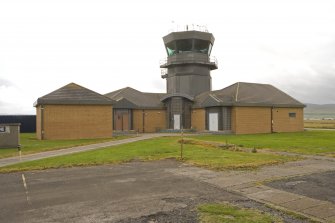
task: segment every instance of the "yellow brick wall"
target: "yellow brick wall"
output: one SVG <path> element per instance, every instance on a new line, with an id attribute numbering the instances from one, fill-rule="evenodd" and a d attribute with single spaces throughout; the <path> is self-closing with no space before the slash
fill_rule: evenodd
<path id="1" fill-rule="evenodd" d="M 232 107 L 231 116 L 231 131 L 236 134 L 236 107 Z"/>
<path id="2" fill-rule="evenodd" d="M 134 108 L 133 113 L 133 130 L 141 132 L 143 132 L 143 120 L 144 122 L 144 132 L 149 133 L 157 132 L 157 130 L 167 129 L 166 128 L 166 110 L 159 109 L 155 109 L 135 110 Z M 143 115 L 143 111 L 144 113 L 144 118 Z"/>
<path id="3" fill-rule="evenodd" d="M 276 132 L 293 132 L 302 131 L 304 130 L 304 126 L 303 119 L 304 121 L 303 112 L 303 108 L 274 108 L 273 111 L 273 131 Z M 289 117 L 289 112 L 293 112 L 297 114 L 295 118 Z"/>
<path id="4" fill-rule="evenodd" d="M 134 110 L 136 109 L 132 110 L 133 126 L 133 131 L 134 129 L 137 133 L 137 131 L 142 133 L 143 131 L 143 110 Z"/>
<path id="5" fill-rule="evenodd" d="M 205 129 L 205 116 L 206 114 L 205 109 L 193 109 L 191 115 L 191 128 L 195 129 L 197 131 L 204 131 Z"/>
<path id="6" fill-rule="evenodd" d="M 271 108 L 267 107 L 234 107 L 232 111 L 232 130 L 237 134 L 245 134 L 266 133 L 270 133 L 271 131 Z"/>
<path id="7" fill-rule="evenodd" d="M 37 139 L 42 139 L 41 130 L 41 106 L 37 106 L 36 109 L 36 135 Z"/>
<path id="8" fill-rule="evenodd" d="M 71 139 L 94 138 L 98 138 L 111 137 L 113 129 L 112 122 L 112 106 L 108 105 L 44 105 L 43 116 L 44 139 Z M 40 119 L 41 112 L 37 112 L 37 120 Z"/>

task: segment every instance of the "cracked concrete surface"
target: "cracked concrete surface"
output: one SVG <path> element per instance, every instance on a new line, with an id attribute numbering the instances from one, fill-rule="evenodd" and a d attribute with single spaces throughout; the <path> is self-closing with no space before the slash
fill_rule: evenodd
<path id="1" fill-rule="evenodd" d="M 26 187 L 23 185 L 21 173 L 0 174 L 1 191 L 0 196 L 0 222 L 84 222 L 146 223 L 151 222 L 180 222 L 193 223 L 198 221 L 196 206 L 205 203 L 227 202 L 245 207 L 256 208 L 282 218 L 288 223 L 300 223 L 307 222 L 270 208 L 243 195 L 227 191 L 225 187 L 218 187 L 217 185 L 206 182 L 206 179 L 219 177 L 218 172 L 188 166 L 175 160 L 163 160 L 150 162 L 134 162 L 121 164 L 79 168 L 52 169 L 41 171 L 24 172 Z M 182 175 L 178 173 L 196 173 L 197 178 Z M 26 198 L 26 190 L 29 195 L 29 203 Z"/>
<path id="2" fill-rule="evenodd" d="M 267 186 L 261 184 L 261 182 L 304 175 L 308 175 L 318 173 L 322 173 L 328 171 L 335 171 L 335 159 L 329 158 L 324 158 L 308 156 L 306 160 L 285 163 L 285 164 L 273 166 L 266 166 L 254 171 L 229 171 L 215 172 L 196 167 L 186 166 L 181 169 L 170 170 L 175 174 L 189 177 L 203 181 L 229 191 L 238 193 L 256 201 L 275 206 L 286 210 L 293 211 L 300 214 L 322 222 L 332 222 L 335 218 L 335 204 L 331 202 L 314 198 L 310 198 L 306 196 L 277 189 Z M 334 184 L 335 178 L 331 178 L 332 184 Z"/>
<path id="3" fill-rule="evenodd" d="M 261 209 L 284 218 L 284 222 L 298 223 L 306 221 L 292 217 L 260 204 L 261 203 L 296 212 L 322 222 L 335 222 L 335 204 L 330 200 L 326 200 L 321 197 L 291 191 L 282 186 L 276 187 L 271 181 L 280 179 L 281 184 L 296 188 L 310 181 L 310 176 L 314 175 L 322 177 L 326 172 L 332 174 L 335 170 L 335 159 L 314 157 L 309 156 L 306 160 L 291 162 L 275 166 L 266 166 L 257 170 L 247 171 L 226 171 L 218 172 L 188 165 L 172 160 L 168 160 L 149 162 L 133 162 L 120 165 L 110 165 L 80 168 L 71 168 L 24 172 L 25 183 L 21 173 L 0 174 L 1 193 L 0 198 L 0 222 L 115 222 L 119 223 L 132 222 L 197 222 L 196 206 L 202 203 L 213 202 L 228 202 Z M 282 184 L 287 178 L 293 178 L 288 184 Z M 334 179 L 331 174 L 328 180 L 333 185 Z M 320 185 L 316 184 L 315 188 L 321 188 L 325 183 Z M 335 192 L 329 189 L 327 193 Z M 306 178 L 298 178 L 302 175 Z"/>

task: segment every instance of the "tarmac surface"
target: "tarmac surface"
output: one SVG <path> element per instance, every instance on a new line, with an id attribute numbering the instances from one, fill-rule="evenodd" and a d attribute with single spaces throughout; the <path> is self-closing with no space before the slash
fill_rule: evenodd
<path id="1" fill-rule="evenodd" d="M 7 174 L 0 174 L 0 222 L 116 222 L 120 223 L 131 222 L 197 222 L 196 205 L 211 202 L 229 202 L 243 206 L 256 208 L 281 217 L 287 222 L 296 223 L 309 221 L 296 219 L 276 209 L 294 212 L 320 222 L 335 222 L 335 158 L 315 156 L 304 156 L 305 160 L 296 161 L 274 166 L 266 166 L 254 171 L 224 171 L 218 172 L 183 164 L 174 160 L 168 160 L 149 162 L 133 162 L 120 165 L 113 165 L 79 168 L 55 169 L 49 170 Z M 22 161 L 33 160 L 90 150 L 142 140 L 171 134 L 150 134 L 132 138 L 109 142 L 23 156 Z M 17 157 L 0 159 L 0 167 L 20 162 Z"/>
<path id="2" fill-rule="evenodd" d="M 295 177 L 287 179 L 275 181 L 268 183 L 267 186 L 286 191 L 291 193 L 298 194 L 312 198 L 321 200 L 331 202 L 335 205 L 335 171 L 329 172 L 319 173 L 303 176 Z"/>
<path id="3" fill-rule="evenodd" d="M 109 222 L 124 223 L 134 222 L 138 223 L 159 222 L 197 222 L 198 217 L 196 209 L 199 204 L 217 202 L 228 202 L 246 207 L 256 208 L 271 214 L 284 218 L 285 222 L 296 223 L 306 222 L 265 206 L 240 194 L 230 192 L 225 189 L 199 179 L 175 173 L 179 171 L 184 172 L 192 167 L 173 160 L 163 160 L 150 162 L 134 162 L 117 165 L 112 165 L 78 168 L 55 169 L 20 173 L 0 174 L 1 191 L 0 196 L 0 222 L 25 222 L 29 223 L 66 222 Z"/>
<path id="4" fill-rule="evenodd" d="M 335 203 L 321 199 L 330 195 L 331 197 L 334 193 L 327 194 L 329 184 L 335 184 L 335 179 L 323 172 L 335 172 L 335 159 L 326 157 L 306 156 L 307 159 L 293 162 L 288 162 L 280 165 L 270 166 L 266 166 L 254 171 L 224 171 L 218 172 L 190 166 L 172 170 L 175 174 L 185 176 L 202 181 L 226 190 L 230 192 L 236 193 L 253 200 L 259 202 L 287 211 L 293 212 L 298 214 L 320 222 L 335 222 Z M 277 188 L 266 185 L 266 182 L 282 179 L 300 176 L 306 176 L 307 182 L 310 174 L 319 175 L 323 182 L 330 181 L 326 184 L 319 184 L 304 195 L 300 194 L 296 191 L 287 191 L 280 187 Z M 309 197 L 313 189 L 314 196 Z M 310 177 L 312 182 L 313 177 Z"/>

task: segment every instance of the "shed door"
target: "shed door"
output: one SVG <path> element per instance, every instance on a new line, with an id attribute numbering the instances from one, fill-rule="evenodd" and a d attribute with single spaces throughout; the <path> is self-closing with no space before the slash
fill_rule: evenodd
<path id="1" fill-rule="evenodd" d="M 218 113 L 209 113 L 209 131 L 218 131 Z"/>
<path id="2" fill-rule="evenodd" d="M 174 128 L 175 130 L 179 130 L 180 128 L 180 114 L 174 114 Z"/>

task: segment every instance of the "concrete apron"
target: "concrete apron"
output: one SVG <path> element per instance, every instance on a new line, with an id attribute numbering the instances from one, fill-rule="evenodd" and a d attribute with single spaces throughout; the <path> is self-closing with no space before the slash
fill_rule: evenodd
<path id="1" fill-rule="evenodd" d="M 308 156 L 308 159 L 300 161 L 290 162 L 281 165 L 273 166 L 266 166 L 254 171 L 227 171 L 217 172 L 187 165 L 183 165 L 181 168 L 169 170 L 175 174 L 189 177 L 206 182 L 217 187 L 228 191 L 237 193 L 259 202 L 266 204 L 275 208 L 296 213 L 317 221 L 324 222 L 331 222 L 335 221 L 335 204 L 325 201 L 319 200 L 296 194 L 272 188 L 261 184 L 261 182 L 275 180 L 285 178 L 329 171 L 335 171 L 335 159 L 329 158 L 323 158 Z"/>

